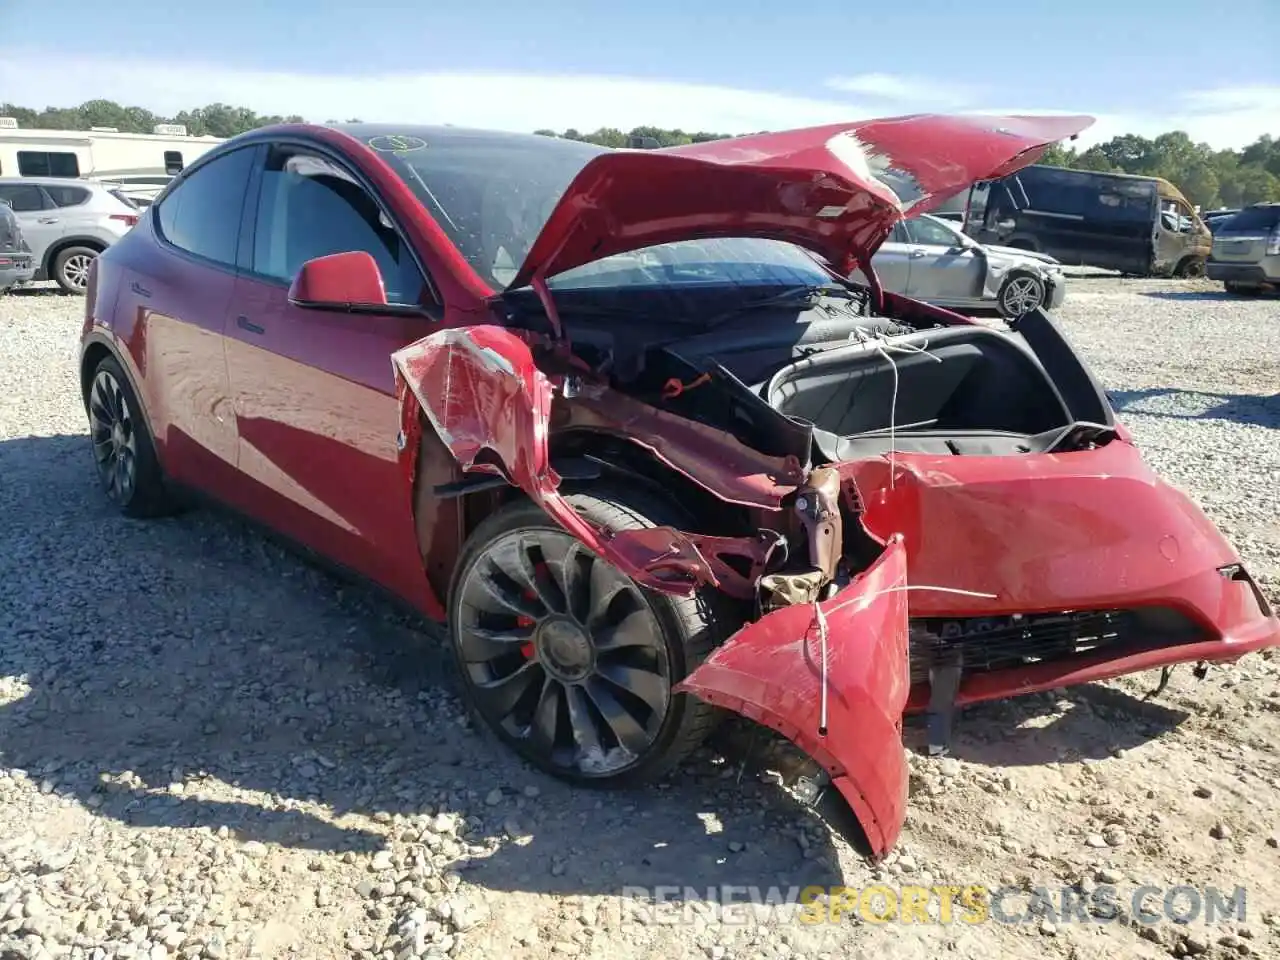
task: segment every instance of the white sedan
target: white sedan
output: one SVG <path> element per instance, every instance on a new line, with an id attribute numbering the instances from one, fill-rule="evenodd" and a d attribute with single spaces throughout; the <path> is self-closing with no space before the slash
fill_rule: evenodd
<path id="1" fill-rule="evenodd" d="M 1066 291 L 1060 263 L 1052 257 L 1022 249 L 980 244 L 943 219 L 925 214 L 896 223 L 892 233 L 872 257 L 872 264 L 884 289 L 952 309 L 997 310 L 1006 318 L 1018 317 L 1038 307 L 1053 309 L 1061 305 Z"/>

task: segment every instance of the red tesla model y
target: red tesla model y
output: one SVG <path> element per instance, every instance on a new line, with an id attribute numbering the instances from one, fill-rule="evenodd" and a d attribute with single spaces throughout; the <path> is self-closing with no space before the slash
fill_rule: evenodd
<path id="1" fill-rule="evenodd" d="M 182 171 L 129 234 L 94 261 L 79 364 L 94 453 L 105 491 L 128 516 L 157 515 L 190 491 L 218 499 L 444 621 L 470 704 L 500 738 L 536 765 L 578 783 L 636 784 L 664 774 L 691 751 L 726 708 L 778 730 L 816 760 L 818 794 L 847 801 L 874 855 L 895 843 L 907 803 L 902 714 L 926 710 L 939 749 L 955 706 L 1183 662 L 1229 660 L 1280 641 L 1280 626 L 1236 553 L 1199 509 L 1149 470 L 1097 384 L 1046 313 L 1036 310 L 1000 329 L 880 289 L 870 259 L 895 224 L 976 181 L 1010 173 L 1092 122 L 1086 118 L 912 116 L 766 134 L 659 150 L 614 150 L 548 137 L 414 126 L 275 126 L 233 138 Z"/>

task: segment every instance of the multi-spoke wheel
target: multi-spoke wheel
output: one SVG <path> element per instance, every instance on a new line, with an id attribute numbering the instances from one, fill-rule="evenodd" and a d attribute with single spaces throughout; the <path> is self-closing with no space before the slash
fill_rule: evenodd
<path id="1" fill-rule="evenodd" d="M 1044 281 L 1033 274 L 1021 271 L 1015 271 L 1008 276 L 1000 291 L 998 302 L 999 311 L 1007 319 L 1016 319 L 1041 306 L 1046 300 L 1046 287 Z"/>
<path id="2" fill-rule="evenodd" d="M 450 632 L 470 703 L 489 727 L 537 766 L 571 780 L 604 783 L 634 783 L 652 779 L 673 767 L 707 734 L 714 714 L 710 707 L 671 690 L 706 654 L 720 634 L 705 598 L 672 598 L 645 591 L 617 569 L 594 555 L 532 504 L 523 501 L 491 517 L 476 530 L 461 558 L 451 597 Z M 665 505 L 628 493 L 625 500 L 601 495 L 574 494 L 570 498 L 581 512 L 617 530 L 669 522 Z M 643 502 L 644 516 L 633 506 Z"/>
<path id="3" fill-rule="evenodd" d="M 136 398 L 126 377 L 115 359 L 107 356 L 96 368 L 86 398 L 93 454 L 99 477 L 105 492 L 123 513 L 130 516 L 151 516 L 169 509 L 170 503 L 163 485 L 153 447 Z"/>
<path id="4" fill-rule="evenodd" d="M 64 291 L 75 294 L 84 294 L 87 288 L 90 268 L 99 251 L 89 247 L 73 246 L 60 251 L 53 261 L 53 278 Z"/>

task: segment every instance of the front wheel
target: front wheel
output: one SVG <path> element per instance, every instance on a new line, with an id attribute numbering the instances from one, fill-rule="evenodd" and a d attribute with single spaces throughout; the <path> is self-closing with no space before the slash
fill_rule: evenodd
<path id="1" fill-rule="evenodd" d="M 1203 257 L 1195 256 L 1189 256 L 1180 261 L 1174 272 L 1175 278 L 1188 279 L 1198 279 L 1205 277 L 1206 267 L 1206 262 Z"/>
<path id="2" fill-rule="evenodd" d="M 1015 271 L 1007 277 L 999 292 L 997 304 L 1000 313 L 1006 319 L 1016 319 L 1042 306 L 1046 302 L 1047 288 L 1045 282 L 1039 277 L 1024 271 Z"/>
<path id="3" fill-rule="evenodd" d="M 98 254 L 97 250 L 84 246 L 73 246 L 59 252 L 55 258 L 53 266 L 53 278 L 64 291 L 75 294 L 84 294 L 87 287 L 91 264 Z"/>
<path id="4" fill-rule="evenodd" d="M 673 687 L 692 671 L 724 636 L 725 620 L 714 612 L 718 598 L 702 591 L 686 599 L 644 590 L 619 570 L 596 556 L 530 501 L 520 501 L 491 516 L 476 529 L 463 549 L 450 593 L 449 633 L 468 705 L 500 739 L 540 769 L 571 782 L 628 787 L 657 779 L 679 764 L 709 733 L 719 712 L 692 696 L 673 693 Z M 683 520 L 667 502 L 633 491 L 598 491 L 568 494 L 569 503 L 592 523 L 617 531 L 677 523 Z"/>

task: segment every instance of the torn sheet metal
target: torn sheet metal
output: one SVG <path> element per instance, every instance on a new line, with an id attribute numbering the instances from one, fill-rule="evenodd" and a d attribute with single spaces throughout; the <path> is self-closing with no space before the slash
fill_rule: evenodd
<path id="1" fill-rule="evenodd" d="M 856 816 L 875 856 L 882 856 L 893 846 L 902 826 L 907 798 L 908 773 L 901 736 L 901 718 L 909 688 L 906 552 L 900 540 L 892 538 L 879 559 L 833 597 L 821 603 L 782 607 L 741 629 L 715 651 L 676 688 L 765 725 L 787 737 L 823 767 Z"/>
<path id="2" fill-rule="evenodd" d="M 739 597 L 750 597 L 777 541 L 766 533 L 756 537 L 727 538 L 692 535 L 667 527 L 630 531 L 600 530 L 578 514 L 559 492 L 560 478 L 550 464 L 548 438 L 553 389 L 551 382 L 535 365 L 529 345 L 516 333 L 493 325 L 442 330 L 395 353 L 392 358 L 401 405 L 401 428 L 407 439 L 401 457 L 408 471 L 416 458 L 417 410 L 421 411 L 463 470 L 499 475 L 522 490 L 566 530 L 594 552 L 649 588 L 686 595 L 702 584 L 711 584 Z M 746 577 L 725 561 L 726 557 L 745 558 L 750 573 Z"/>
<path id="3" fill-rule="evenodd" d="M 756 451 L 722 430 L 658 409 L 606 387 L 585 387 L 570 405 L 566 427 L 597 430 L 632 442 L 725 502 L 775 511 L 780 509 L 783 498 L 795 492 L 806 476 L 805 466 L 795 457 L 771 457 Z"/>

